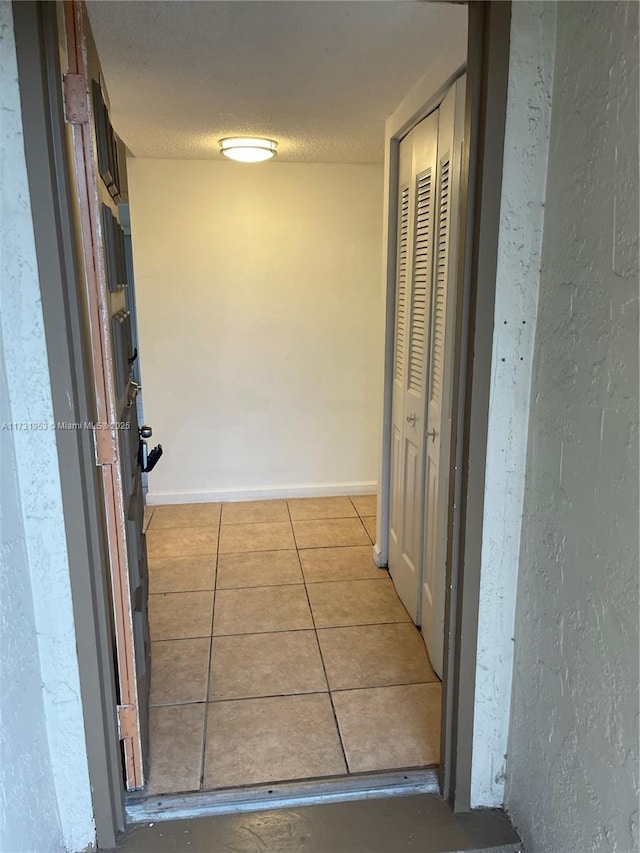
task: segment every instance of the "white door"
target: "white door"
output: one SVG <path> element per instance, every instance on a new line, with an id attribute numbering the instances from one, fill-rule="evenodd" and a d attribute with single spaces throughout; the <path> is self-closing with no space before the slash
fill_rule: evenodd
<path id="1" fill-rule="evenodd" d="M 393 379 L 389 567 L 397 591 L 414 622 L 420 623 L 420 594 L 424 525 L 424 492 L 427 358 L 433 268 L 434 196 L 436 181 L 438 114 L 437 110 L 417 125 L 400 144 L 394 370 Z"/>
<path id="2" fill-rule="evenodd" d="M 421 627 L 432 665 L 437 674 L 442 677 L 443 662 L 449 474 L 451 445 L 452 389 L 452 366 L 453 358 L 459 207 L 459 178 L 461 165 L 462 127 L 464 115 L 464 77 L 453 86 L 439 108 L 437 181 L 435 191 L 435 248 L 427 390 L 425 531 L 424 573 L 422 586 Z"/>

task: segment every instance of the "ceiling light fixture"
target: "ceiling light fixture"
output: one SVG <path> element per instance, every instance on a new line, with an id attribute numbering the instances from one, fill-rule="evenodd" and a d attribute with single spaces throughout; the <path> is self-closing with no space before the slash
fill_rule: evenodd
<path id="1" fill-rule="evenodd" d="M 219 140 L 221 154 L 228 158 L 241 162 L 249 163 L 265 161 L 276 156 L 277 142 L 264 138 L 236 137 L 230 137 Z"/>

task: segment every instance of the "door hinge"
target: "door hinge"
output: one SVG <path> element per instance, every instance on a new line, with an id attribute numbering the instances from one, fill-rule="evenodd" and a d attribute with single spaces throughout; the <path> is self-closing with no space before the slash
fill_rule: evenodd
<path id="1" fill-rule="evenodd" d="M 137 733 L 137 720 L 136 709 L 134 705 L 117 705 L 118 732 L 120 741 L 127 738 L 135 737 Z"/>
<path id="2" fill-rule="evenodd" d="M 89 122 L 89 109 L 87 85 L 84 77 L 77 74 L 67 73 L 63 79 L 64 105 L 65 122 L 75 124 L 84 124 Z"/>
<path id="3" fill-rule="evenodd" d="M 105 429 L 93 425 L 93 430 L 94 444 L 96 463 L 99 466 L 115 464 L 118 458 L 117 447 L 117 436 L 116 429 L 111 426 Z"/>

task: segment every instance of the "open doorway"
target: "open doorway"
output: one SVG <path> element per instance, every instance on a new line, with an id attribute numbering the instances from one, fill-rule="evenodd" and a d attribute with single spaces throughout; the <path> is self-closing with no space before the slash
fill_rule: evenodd
<path id="1" fill-rule="evenodd" d="M 393 661 L 394 673 L 385 679 L 394 683 L 381 684 L 373 683 L 376 679 L 380 679 L 381 666 L 371 667 L 375 674 L 367 676 L 366 683 L 360 681 L 364 667 L 360 665 L 356 667 L 355 680 L 341 689 L 331 690 L 331 679 L 328 673 L 325 661 L 325 656 L 322 652 L 322 631 L 340 631 L 365 627 L 361 624 L 357 624 L 362 617 L 350 615 L 346 624 L 339 623 L 335 624 L 335 613 L 339 605 L 344 604 L 345 596 L 340 594 L 341 590 L 334 588 L 334 603 L 329 609 L 333 611 L 329 622 L 323 622 L 319 616 L 317 622 L 315 616 L 321 612 L 321 606 L 314 607 L 314 598 L 319 597 L 320 584 L 363 584 L 358 588 L 363 594 L 354 596 L 358 607 L 363 604 L 365 585 L 373 581 L 378 585 L 383 583 L 388 591 L 392 588 L 387 578 L 374 577 L 384 568 L 385 559 L 379 546 L 377 550 L 377 563 L 382 563 L 382 567 L 375 566 L 372 559 L 368 558 L 365 566 L 364 559 L 364 549 L 370 554 L 372 544 L 379 544 L 382 538 L 378 535 L 381 529 L 387 524 L 383 511 L 372 536 L 368 534 L 374 530 L 371 519 L 375 517 L 371 496 L 377 483 L 368 482 L 367 495 L 358 494 L 358 490 L 348 483 L 343 494 L 336 494 L 327 489 L 326 483 L 320 491 L 325 493 L 318 497 L 301 498 L 295 496 L 295 487 L 291 489 L 292 494 L 285 494 L 280 497 L 271 496 L 266 502 L 257 504 L 252 502 L 244 507 L 241 503 L 210 500 L 203 502 L 193 500 L 193 493 L 187 503 L 176 502 L 177 506 L 169 508 L 166 495 L 162 505 L 156 504 L 156 508 L 150 514 L 148 531 L 149 559 L 150 557 L 151 608 L 160 607 L 161 596 L 164 602 L 170 602 L 170 596 L 197 594 L 192 607 L 187 607 L 187 612 L 180 616 L 174 608 L 167 620 L 184 624 L 188 622 L 197 622 L 196 611 L 202 609 L 204 613 L 204 622 L 208 618 L 212 628 L 208 637 L 203 635 L 183 637 L 171 637 L 160 634 L 153 636 L 153 614 L 151 621 L 152 628 L 151 641 L 151 671 L 153 676 L 154 659 L 161 659 L 162 651 L 159 645 L 157 655 L 153 655 L 153 643 L 176 643 L 189 640 L 208 640 L 209 652 L 206 664 L 202 667 L 202 660 L 198 663 L 201 673 L 204 668 L 206 685 L 203 698 L 198 702 L 171 701 L 164 704 L 158 702 L 156 707 L 161 708 L 168 707 L 179 708 L 182 712 L 187 705 L 203 705 L 202 709 L 197 709 L 198 713 L 202 712 L 202 720 L 196 720 L 196 732 L 198 725 L 205 727 L 204 717 L 208 710 L 218 702 L 222 708 L 222 702 L 241 701 L 250 701 L 264 697 L 256 696 L 250 696 L 244 697 L 240 700 L 228 695 L 216 699 L 215 694 L 211 695 L 211 680 L 215 669 L 213 650 L 216 643 L 216 631 L 215 622 L 216 618 L 214 601 L 220 592 L 220 599 L 230 599 L 234 596 L 224 596 L 225 592 L 232 592 L 236 589 L 251 590 L 255 588 L 262 589 L 267 589 L 271 586 L 280 588 L 297 586 L 302 588 L 297 592 L 302 593 L 303 587 L 312 621 L 291 630 L 291 634 L 306 631 L 315 634 L 316 648 L 320 655 L 320 660 L 325 673 L 326 687 L 319 691 L 317 683 L 312 690 L 307 689 L 289 694 L 295 696 L 304 696 L 325 694 L 334 715 L 333 723 L 337 737 L 333 736 L 333 744 L 341 747 L 343 751 L 342 757 L 343 765 L 338 761 L 332 764 L 333 769 L 328 772 L 319 772 L 315 770 L 308 775 L 312 778 L 333 775 L 337 776 L 342 774 L 342 768 L 352 770 L 356 772 L 391 770 L 401 768 L 429 765 L 437 763 L 437 749 L 430 753 L 422 748 L 428 743 L 433 744 L 438 742 L 438 727 L 437 714 L 429 714 L 418 711 L 415 716 L 419 721 L 419 729 L 423 734 L 418 738 L 420 748 L 416 749 L 408 758 L 387 760 L 383 759 L 378 760 L 376 766 L 358 764 L 355 759 L 349 767 L 348 750 L 342 732 L 347 730 L 347 725 L 340 726 L 338 706 L 343 697 L 336 696 L 334 701 L 334 693 L 362 691 L 357 698 L 364 698 L 365 691 L 382 690 L 386 691 L 396 688 L 411 686 L 436 686 L 438 682 L 436 675 L 428 666 L 423 644 L 418 646 L 414 640 L 418 639 L 422 643 L 419 636 L 411 626 L 409 617 L 394 597 L 395 593 L 382 596 L 385 600 L 378 613 L 369 624 L 380 626 L 379 638 L 385 633 L 390 634 L 387 625 L 405 626 L 398 629 L 396 633 L 407 633 L 404 628 L 410 628 L 412 640 L 407 640 L 406 645 L 412 645 L 416 649 L 420 649 L 419 654 L 416 650 L 417 657 L 413 658 L 409 655 L 395 655 Z M 281 581 L 261 586 L 254 583 L 246 583 L 246 586 L 235 586 L 231 585 L 237 582 L 237 576 L 243 574 L 251 576 L 251 569 L 247 567 L 251 560 L 247 558 L 227 560 L 222 558 L 231 555 L 236 555 L 250 553 L 270 554 L 280 552 L 296 552 L 296 557 L 288 569 L 294 568 L 293 574 L 287 575 L 289 581 L 282 582 L 282 576 L 277 573 L 288 570 L 280 564 L 284 561 L 278 560 L 274 577 L 280 577 Z M 344 573 L 339 580 L 326 579 L 314 582 L 311 577 L 314 571 L 313 562 L 308 555 L 300 553 L 306 551 L 313 551 L 322 552 L 323 558 L 329 556 L 331 550 L 336 548 L 351 549 L 363 549 L 359 551 L 357 560 L 355 551 L 349 551 L 349 556 L 353 555 L 353 559 L 348 560 L 346 572 L 362 572 L 358 578 L 347 578 Z M 169 577 L 174 583 L 178 572 L 176 566 L 168 566 L 167 561 L 182 560 L 186 575 L 191 571 L 187 565 L 191 557 L 210 557 L 215 559 L 200 561 L 197 584 L 196 588 L 169 591 L 162 587 L 162 574 Z M 145 596 L 138 594 L 137 589 L 144 589 L 144 579 L 146 572 L 144 564 L 144 558 L 139 556 L 137 563 L 141 564 L 140 575 L 141 583 L 129 583 L 129 602 L 126 601 L 127 595 L 122 599 L 131 613 L 144 613 L 146 601 Z M 178 668 L 182 674 L 192 663 L 195 667 L 194 659 L 189 656 L 189 664 L 185 665 L 179 654 L 165 666 L 165 672 L 170 672 L 166 682 L 172 690 L 177 687 L 177 680 Z M 277 625 L 272 624 L 268 630 L 253 632 L 244 630 L 230 633 L 221 633 L 220 637 L 252 636 L 263 635 L 272 635 L 282 633 L 288 633 L 291 626 Z M 101 178 L 100 191 L 103 195 L 105 189 L 114 198 L 111 188 L 115 183 L 109 181 L 109 177 L 115 177 L 111 169 L 104 171 L 98 162 L 97 172 Z M 426 378 L 428 346 L 431 339 L 430 324 L 429 318 L 425 317 L 424 321 L 423 356 L 422 368 Z M 447 81 L 440 80 L 434 86 L 432 94 L 437 97 L 430 105 L 428 111 L 432 116 L 443 100 L 447 90 L 442 91 L 442 83 Z M 134 703 L 124 702 L 121 706 L 124 710 L 122 718 L 121 734 L 125 734 L 125 739 L 134 737 L 126 725 L 127 720 L 132 716 L 129 709 Z M 436 188 L 440 188 L 443 184 L 444 164 L 435 162 L 432 175 L 433 180 L 434 196 Z M 356 708 L 353 727 L 357 734 L 360 734 L 359 729 L 368 716 L 366 710 Z M 233 781 L 218 787 L 226 787 L 230 785 L 254 784 L 258 781 L 284 781 L 284 779 L 275 779 L 268 777 L 265 779 L 259 780 L 247 778 L 239 781 Z M 416 217 L 416 229 L 421 228 L 417 218 L 417 214 L 424 209 L 424 197 L 416 196 L 411 202 L 415 209 Z M 199 785 L 203 784 L 207 775 L 206 770 L 202 765 L 202 756 L 206 754 L 206 749 L 202 750 L 202 740 L 201 740 L 199 757 Z M 305 658 L 299 649 L 293 652 L 285 648 L 283 654 L 285 660 L 294 659 L 299 662 Z M 140 702 L 142 694 L 146 689 L 144 681 L 139 677 L 136 684 L 138 708 L 142 708 L 144 703 Z M 185 406 L 184 398 L 178 398 L 173 394 L 168 396 L 174 408 L 184 412 Z M 418 672 L 417 676 L 398 675 L 398 671 L 409 662 Z M 442 220 L 435 217 L 435 204 L 432 200 L 429 207 L 431 220 L 433 227 L 432 233 L 437 234 L 436 222 Z M 263 601 L 258 603 L 256 607 L 256 615 L 264 616 L 265 611 L 269 610 L 268 602 Z M 120 195 L 122 196 L 126 186 L 124 177 L 126 173 L 124 167 L 118 176 Z M 193 433 L 191 433 L 193 444 L 198 446 L 198 452 L 203 459 L 207 448 L 206 442 L 193 441 Z M 144 353 L 144 332 L 140 344 L 140 354 L 143 367 L 143 379 L 146 361 L 149 357 Z M 151 754 L 151 774 L 153 778 L 153 745 L 150 752 L 145 749 L 144 738 L 139 738 L 142 746 L 142 756 Z M 132 344 L 123 353 L 127 363 L 135 356 L 136 347 Z M 424 177 L 424 170 L 418 162 L 412 178 L 418 181 Z M 388 637 L 384 640 L 376 640 L 387 652 L 395 641 Z M 220 585 L 220 576 L 224 574 L 233 575 L 235 570 L 236 580 Z M 181 780 L 176 787 L 169 789 L 176 791 L 193 790 L 198 789 L 190 786 L 185 787 Z M 394 700 L 391 705 L 391 718 L 397 717 L 397 711 L 401 704 Z M 139 630 L 137 647 L 138 651 L 145 645 L 144 640 L 140 641 L 140 636 L 144 636 L 144 629 Z M 291 775 L 293 771 L 287 771 L 286 779 L 299 778 L 306 773 L 300 774 L 297 770 L 295 775 Z M 421 512 L 424 512 L 425 506 L 424 496 L 420 496 L 417 502 Z M 330 570 L 336 570 L 339 566 L 340 561 L 334 558 L 330 562 Z M 130 409 L 132 400 L 127 394 L 123 399 L 124 407 Z M 253 525 L 276 525 L 269 530 L 265 527 L 252 530 L 248 528 Z M 133 518 L 127 517 L 127 523 L 140 524 L 138 514 Z M 414 623 L 420 624 L 419 612 L 411 613 Z M 170 726 L 168 740 L 172 737 L 175 741 L 175 728 Z M 361 751 L 371 758 L 371 749 L 366 747 L 366 740 L 365 746 Z M 137 674 L 148 671 L 143 663 L 137 662 L 141 669 Z M 427 105 L 427 98 L 417 108 L 415 113 L 420 113 L 420 109 Z M 381 481 L 380 486 L 382 490 L 389 490 L 389 484 Z M 414 129 L 410 127 L 403 130 L 401 137 L 405 136 Z M 161 586 L 156 585 L 154 562 L 158 568 L 157 578 Z M 432 250 L 430 258 L 436 263 L 437 253 Z M 425 711 L 428 704 L 421 700 L 419 707 Z M 241 545 L 238 544 L 238 531 L 242 526 Z M 230 655 L 232 660 L 237 658 L 237 651 L 231 650 Z M 402 246 L 398 243 L 398 263 L 402 253 Z M 142 277 L 136 269 L 139 277 L 137 284 L 140 292 Z M 363 660 L 370 660 L 366 645 Z M 202 574 L 206 577 L 204 589 L 202 587 L 201 578 Z M 134 254 L 136 250 L 135 245 L 135 210 L 134 211 Z M 382 360 L 380 360 L 380 381 L 382 385 Z M 404 678 L 410 678 L 409 683 L 397 683 Z M 99 72 L 94 72 L 94 79 L 101 80 Z M 142 327 L 145 321 L 143 313 L 141 311 L 140 318 Z M 237 613 L 231 616 L 237 619 L 242 619 L 242 615 Z M 399 265 L 395 272 L 396 280 L 400 275 Z M 105 108 L 106 121 L 109 121 L 109 110 Z M 400 224 L 398 235 L 401 240 L 402 234 L 402 225 Z M 182 527 L 190 532 L 185 535 L 180 532 Z M 415 244 L 411 255 L 417 255 L 417 249 Z M 153 423 L 157 434 L 160 428 L 157 423 Z M 314 667 L 305 667 L 304 676 L 310 674 L 306 671 Z M 158 689 L 160 695 L 165 686 L 161 684 Z M 289 167 L 283 162 L 280 168 L 284 169 Z M 399 207 L 400 213 L 402 213 L 402 196 Z M 382 403 L 379 407 L 380 417 L 382 417 Z M 395 141 L 401 145 L 400 137 L 396 137 Z M 381 196 L 380 203 L 382 215 L 383 200 Z M 254 533 L 256 537 L 254 543 L 250 542 Z M 217 563 L 214 570 L 210 567 L 213 562 Z M 187 599 L 183 597 L 180 602 L 184 605 Z M 131 199 L 132 207 L 135 209 L 135 200 Z M 297 720 L 300 715 L 295 711 L 294 716 Z M 370 731 L 369 736 L 369 744 L 373 739 Z M 115 328 L 121 330 L 121 321 Z M 208 599 L 211 599 L 211 609 L 209 610 Z M 411 503 L 411 499 L 407 502 L 405 498 L 405 506 Z M 180 553 L 175 553 L 175 547 L 180 549 Z M 346 556 L 346 550 L 341 552 L 341 556 Z M 184 651 L 187 647 L 183 644 L 180 648 Z M 106 97 L 106 85 L 102 94 Z M 120 208 L 112 214 L 120 214 Z M 396 307 L 394 316 L 398 317 L 398 312 Z M 415 311 L 415 317 L 419 317 L 419 311 Z M 415 538 L 416 532 L 415 526 L 412 532 Z M 398 642 L 396 637 L 396 646 L 404 645 Z M 131 553 L 129 553 L 129 566 L 131 563 Z M 154 702 L 152 691 L 151 698 L 152 706 Z M 466 41 L 463 31 L 462 42 Z M 173 355 L 177 354 L 180 350 L 174 350 Z M 421 562 L 423 558 L 419 557 L 416 562 Z M 430 718 L 431 722 L 427 726 L 426 721 Z M 208 643 L 201 643 L 204 649 Z M 151 499 L 153 499 L 153 484 L 152 486 Z M 119 288 L 115 287 L 113 293 L 117 292 Z M 175 546 L 176 540 L 182 544 Z M 367 576 L 371 572 L 376 573 L 372 576 Z M 165 782 L 161 787 L 168 788 Z M 280 661 L 279 671 L 283 669 Z M 307 534 L 312 538 L 304 539 Z M 382 140 L 383 146 L 385 141 L 383 134 Z M 271 694 L 267 694 L 266 698 L 271 698 Z M 376 433 L 379 425 L 375 424 Z M 435 692 L 430 687 L 428 692 Z M 136 639 L 134 634 L 134 645 L 136 645 Z M 326 700 L 323 705 L 328 708 Z M 111 112 L 115 109 L 112 103 Z M 136 491 L 136 502 L 139 496 Z M 119 308 L 119 312 L 127 309 Z M 362 555 L 362 563 L 360 563 L 360 555 Z M 281 631 L 277 629 L 281 627 L 285 629 Z M 158 672 L 163 668 L 159 665 Z M 422 543 L 419 548 L 425 548 Z M 193 579 L 187 582 L 193 584 Z M 159 596 L 155 601 L 153 596 Z M 339 752 L 334 752 L 340 758 Z M 348 637 L 344 642 L 349 643 Z M 335 683 L 340 684 L 339 678 Z M 143 304 L 144 300 L 140 300 L 140 304 Z M 393 336 L 397 340 L 397 333 Z M 266 536 L 266 540 L 259 537 Z M 188 339 L 185 345 L 189 346 Z M 199 491 L 193 488 L 192 492 Z M 326 585 L 323 590 L 329 589 Z M 421 689 L 422 694 L 427 692 Z M 139 787 L 137 784 L 130 787 Z M 123 395 L 119 394 L 118 400 Z M 330 656 L 327 652 L 326 659 Z M 276 537 L 272 541 L 271 536 Z M 185 545 L 185 539 L 189 540 Z M 295 576 L 295 582 L 291 582 Z M 425 730 L 427 734 L 425 738 L 424 734 Z M 385 504 L 383 499 L 381 505 Z M 195 547 L 192 543 L 196 541 Z M 289 247 L 285 246 L 284 251 Z M 136 171 L 134 166 L 132 171 Z M 121 198 L 119 203 L 123 203 Z M 161 293 L 158 298 L 162 298 Z M 333 538 L 337 535 L 337 540 Z M 252 547 L 247 547 L 250 543 Z M 189 549 L 193 553 L 188 553 Z M 273 595 L 273 590 L 269 594 Z M 168 645 L 163 648 L 168 649 Z M 424 286 L 429 287 L 428 283 Z M 316 655 L 316 664 L 318 659 Z M 132 476 L 131 472 L 127 472 Z M 228 544 L 232 542 L 236 544 Z"/>

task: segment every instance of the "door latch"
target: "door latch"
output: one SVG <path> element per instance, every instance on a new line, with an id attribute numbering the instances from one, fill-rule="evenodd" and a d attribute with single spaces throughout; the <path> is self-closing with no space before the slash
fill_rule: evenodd
<path id="1" fill-rule="evenodd" d="M 144 424 L 139 430 L 139 435 L 140 439 L 138 453 L 138 462 L 141 468 L 142 472 L 148 473 L 153 470 L 163 453 L 163 449 L 161 444 L 158 445 L 149 452 L 146 440 L 152 436 L 152 428 Z"/>

